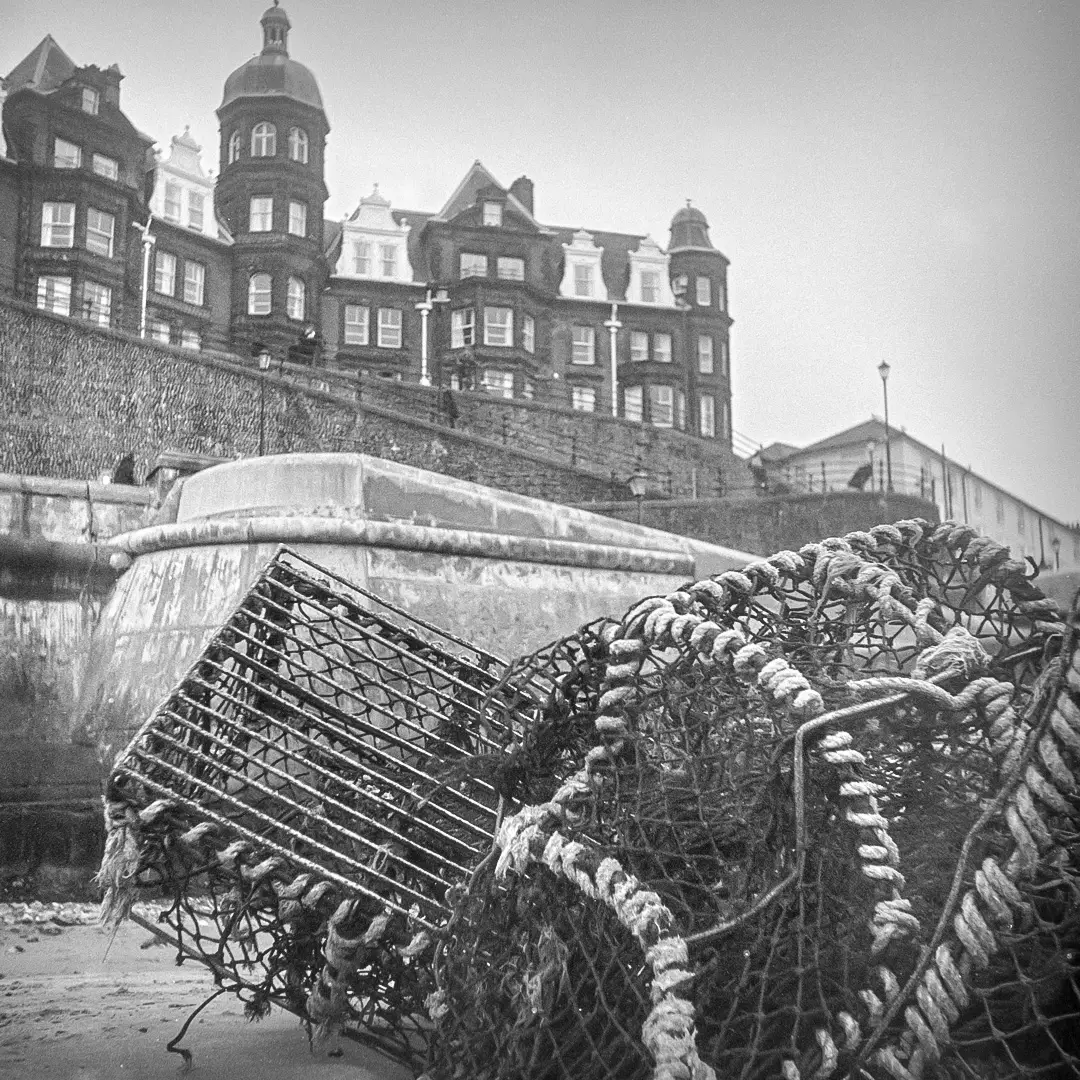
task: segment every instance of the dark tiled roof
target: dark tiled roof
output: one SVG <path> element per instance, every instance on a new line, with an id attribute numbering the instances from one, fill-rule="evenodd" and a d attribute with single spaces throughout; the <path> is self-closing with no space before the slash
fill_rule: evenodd
<path id="1" fill-rule="evenodd" d="M 14 68 L 4 81 L 8 94 L 27 88 L 43 93 L 48 93 L 58 88 L 75 73 L 76 66 L 50 35 L 46 35 L 36 48 Z"/>

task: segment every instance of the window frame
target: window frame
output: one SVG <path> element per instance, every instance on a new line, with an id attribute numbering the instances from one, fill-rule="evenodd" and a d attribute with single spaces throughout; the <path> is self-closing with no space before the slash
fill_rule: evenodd
<path id="1" fill-rule="evenodd" d="M 242 142 L 243 142 L 240 129 L 236 128 L 229 137 L 227 152 L 227 164 L 230 165 L 240 160 L 241 156 Z"/>
<path id="2" fill-rule="evenodd" d="M 146 323 L 146 335 L 147 339 L 160 344 L 167 345 L 171 345 L 171 327 L 168 321 L 155 317 L 149 317 Z"/>
<path id="3" fill-rule="evenodd" d="M 483 342 L 485 347 L 511 348 L 514 344 L 514 308 L 501 305 L 485 305 L 484 310 Z M 505 320 L 500 317 L 505 314 Z"/>
<path id="4" fill-rule="evenodd" d="M 383 278 L 392 278 L 396 277 L 397 271 L 397 246 L 393 244 L 380 244 L 379 261 Z"/>
<path id="5" fill-rule="evenodd" d="M 177 266 L 177 256 L 171 252 L 158 249 L 154 252 L 153 292 L 174 298 L 176 294 Z M 169 289 L 160 288 L 161 283 L 167 279 L 169 284 Z M 167 273 L 162 270 L 168 266 Z"/>
<path id="6" fill-rule="evenodd" d="M 198 330 L 190 328 L 181 328 L 181 338 L 179 344 L 180 348 L 192 351 L 201 351 L 202 347 L 202 333 Z"/>
<path id="7" fill-rule="evenodd" d="M 484 367 L 481 371 L 479 382 L 480 391 L 505 400 L 512 400 L 514 396 L 513 373 L 502 369 Z"/>
<path id="8" fill-rule="evenodd" d="M 163 192 L 163 217 L 165 221 L 174 224 L 180 224 L 182 213 L 182 189 L 181 185 L 171 180 L 166 180 Z M 175 211 L 171 212 L 170 207 L 175 206 Z M 170 197 L 175 194 L 175 199 Z"/>
<path id="9" fill-rule="evenodd" d="M 79 169 L 82 165 L 82 147 L 58 136 L 54 136 L 53 159 L 53 168 L 62 169 Z M 61 144 L 66 148 L 74 152 L 66 158 L 61 157 Z"/>
<path id="10" fill-rule="evenodd" d="M 654 362 L 669 364 L 673 362 L 673 341 L 672 334 L 665 332 L 654 332 L 652 336 L 652 358 Z"/>
<path id="11" fill-rule="evenodd" d="M 704 307 L 712 307 L 712 279 L 703 275 L 696 275 L 695 282 L 695 299 L 697 306 Z"/>
<path id="12" fill-rule="evenodd" d="M 711 394 L 700 394 L 698 401 L 698 426 L 699 434 L 703 437 L 714 438 L 716 434 L 716 419 L 715 396 Z"/>
<path id="13" fill-rule="evenodd" d="M 276 158 L 276 125 L 267 121 L 261 121 L 252 127 L 250 145 L 252 158 Z M 257 139 L 261 149 L 257 151 L 256 146 Z"/>
<path id="14" fill-rule="evenodd" d="M 592 413 L 596 412 L 596 391 L 595 387 L 576 384 L 571 384 L 570 388 L 571 394 L 571 410 Z"/>
<path id="15" fill-rule="evenodd" d="M 298 276 L 290 275 L 287 280 L 286 305 L 286 314 L 288 318 L 297 321 L 303 321 L 306 316 L 306 282 Z"/>
<path id="16" fill-rule="evenodd" d="M 642 303 L 653 304 L 660 303 L 660 275 L 658 271 L 642 269 L 640 273 L 640 294 Z"/>
<path id="17" fill-rule="evenodd" d="M 466 280 L 470 278 L 488 278 L 488 255 L 479 253 L 461 251 L 459 255 L 459 280 Z M 476 260 L 475 265 L 470 269 L 466 268 L 466 259 Z M 482 262 L 482 272 L 478 272 Z"/>
<path id="18" fill-rule="evenodd" d="M 80 300 L 83 318 L 100 326 L 107 327 L 111 326 L 113 291 L 111 287 L 86 278 L 82 283 Z M 98 290 L 98 297 L 93 299 L 88 294 L 93 290 Z M 99 303 L 99 298 L 103 294 L 105 303 Z"/>
<path id="19" fill-rule="evenodd" d="M 274 196 L 251 196 L 249 200 L 249 212 L 248 233 L 254 233 L 273 232 Z M 258 210 L 258 221 L 266 221 L 266 227 L 255 228 L 257 204 L 266 204 L 266 208 Z"/>
<path id="20" fill-rule="evenodd" d="M 85 235 L 85 246 L 87 251 L 106 258 L 112 258 L 114 251 L 116 218 L 114 214 L 89 205 L 87 209 Z M 107 219 L 109 226 L 107 230 L 98 225 L 93 224 L 93 215 L 98 215 L 99 219 Z M 101 243 L 101 249 L 92 245 Z M 103 243 L 96 238 L 105 238 Z"/>
<path id="21" fill-rule="evenodd" d="M 100 106 L 100 92 L 94 88 L 85 86 L 81 88 L 80 105 L 81 110 L 89 115 L 99 116 Z M 91 106 L 92 107 L 88 107 L 88 100 Z"/>
<path id="22" fill-rule="evenodd" d="M 306 130 L 298 126 L 294 126 L 289 129 L 288 138 L 288 152 L 290 160 L 303 164 L 309 164 L 309 138 Z"/>
<path id="23" fill-rule="evenodd" d="M 633 385 L 629 386 L 623 385 L 623 419 L 629 422 L 642 423 L 644 414 L 643 397 L 643 389 L 641 385 Z"/>
<path id="24" fill-rule="evenodd" d="M 518 256 L 496 256 L 496 279 L 507 281 L 525 281 L 525 258 Z M 509 264 L 513 264 L 513 272 L 508 273 L 503 271 L 509 268 Z"/>
<path id="25" fill-rule="evenodd" d="M 356 276 L 371 276 L 371 245 L 369 241 L 363 240 L 354 241 L 353 248 L 353 271 Z M 363 264 L 363 269 L 361 269 L 361 261 Z"/>
<path id="26" fill-rule="evenodd" d="M 74 247 L 76 203 L 72 202 L 61 202 L 43 201 L 42 206 L 40 242 L 40 247 L 65 248 L 69 249 Z M 70 211 L 70 221 L 54 220 L 52 210 L 46 218 L 46 208 L 64 208 Z M 54 242 L 56 230 L 67 230 L 67 243 Z"/>
<path id="27" fill-rule="evenodd" d="M 649 335 L 646 331 L 631 330 L 629 336 L 629 360 L 634 363 L 647 362 L 650 354 Z"/>
<path id="28" fill-rule="evenodd" d="M 570 363 L 576 366 L 594 366 L 596 362 L 596 332 L 595 327 L 582 324 L 572 324 L 571 329 L 571 352 Z M 579 359 L 580 355 L 586 357 Z"/>
<path id="29" fill-rule="evenodd" d="M 591 263 L 577 262 L 574 266 L 574 296 L 580 298 L 594 298 L 594 267 Z"/>
<path id="30" fill-rule="evenodd" d="M 185 260 L 184 264 L 183 287 L 183 301 L 194 306 L 203 306 L 205 302 L 206 265 L 194 260 Z M 198 298 L 193 299 L 193 295 Z"/>
<path id="31" fill-rule="evenodd" d="M 476 309 L 471 307 L 453 309 L 451 313 L 451 349 L 474 347 L 476 342 Z"/>
<path id="32" fill-rule="evenodd" d="M 73 294 L 73 281 L 71 275 L 55 274 L 42 274 L 37 276 L 36 299 L 36 308 L 51 313 L 70 317 Z M 65 302 L 62 310 L 57 310 L 56 303 L 57 298 L 62 298 Z M 66 294 L 64 288 L 55 288 L 60 283 L 66 283 Z"/>
<path id="33" fill-rule="evenodd" d="M 271 274 L 264 272 L 256 272 L 249 275 L 247 314 L 255 316 L 267 316 L 272 314 L 272 299 L 273 279 Z M 262 280 L 265 279 L 265 288 L 261 287 Z M 265 306 L 265 310 L 260 309 Z"/>
<path id="34" fill-rule="evenodd" d="M 288 233 L 303 238 L 307 238 L 307 214 L 308 208 L 307 203 L 300 200 L 290 199 L 289 204 Z M 299 223 L 299 229 L 293 227 Z"/>
<path id="35" fill-rule="evenodd" d="M 531 354 L 535 354 L 536 338 L 536 320 L 533 315 L 526 313 L 522 319 L 522 346 L 525 351 Z"/>
<path id="36" fill-rule="evenodd" d="M 115 181 L 119 181 L 119 161 L 107 155 L 96 152 L 93 152 L 91 158 L 91 169 L 94 174 Z M 101 167 L 101 163 L 107 163 L 108 167 Z"/>
<path id="37" fill-rule="evenodd" d="M 367 346 L 370 342 L 370 309 L 369 305 L 346 303 L 344 307 L 343 318 L 343 343 L 348 346 Z M 350 319 L 350 313 L 363 313 L 363 319 Z"/>
<path id="38" fill-rule="evenodd" d="M 494 200 L 484 200 L 482 204 L 482 225 L 485 227 L 501 227 L 503 223 L 503 208 L 502 203 Z"/>
<path id="39" fill-rule="evenodd" d="M 671 385 L 653 384 L 649 386 L 649 422 L 651 426 L 663 429 L 673 429 L 675 425 L 675 398 L 674 389 Z M 661 421 L 662 410 L 666 410 L 666 417 Z"/>
<path id="40" fill-rule="evenodd" d="M 188 192 L 187 227 L 201 232 L 205 228 L 206 217 L 205 212 L 206 198 L 205 193 L 191 190 Z"/>
<path id="41" fill-rule="evenodd" d="M 714 360 L 715 348 L 714 337 L 710 334 L 699 334 L 697 341 L 697 366 L 699 374 L 710 375 L 715 374 L 715 364 Z"/>
<path id="42" fill-rule="evenodd" d="M 378 311 L 377 324 L 377 347 L 399 349 L 403 347 L 403 313 L 401 308 L 380 307 Z M 384 318 L 384 316 L 396 316 L 396 319 L 392 318 Z M 396 337 L 396 341 L 392 339 Z"/>

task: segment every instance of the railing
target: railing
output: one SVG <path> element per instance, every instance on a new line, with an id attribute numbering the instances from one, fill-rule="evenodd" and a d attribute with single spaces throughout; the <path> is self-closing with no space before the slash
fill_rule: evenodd
<path id="1" fill-rule="evenodd" d="M 805 461 L 795 464 L 777 463 L 764 470 L 756 470 L 760 486 L 764 486 L 769 493 L 780 494 L 789 492 L 810 494 L 854 490 L 869 492 L 891 493 L 920 497 L 932 502 L 940 499 L 942 488 L 942 471 L 894 464 L 891 470 L 891 488 L 886 462 L 876 457 L 873 462 L 868 461 L 857 465 L 822 461 L 817 466 Z"/>

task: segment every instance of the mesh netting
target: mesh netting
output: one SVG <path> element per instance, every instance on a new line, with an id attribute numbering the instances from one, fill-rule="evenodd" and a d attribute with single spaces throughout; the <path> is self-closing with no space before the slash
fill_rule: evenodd
<path id="1" fill-rule="evenodd" d="M 644 602 L 590 634 L 605 645 L 577 675 L 594 733 L 582 767 L 549 796 L 506 818 L 499 829 L 500 860 L 486 865 L 458 904 L 437 963 L 429 1071 L 433 1077 L 784 1077 L 1077 1074 L 1080 1021 L 1075 970 L 1079 926 L 1075 782 L 1080 755 L 1080 671 L 1073 644 L 1062 648 L 1063 623 L 1007 552 L 964 528 L 903 523 L 785 553 Z"/>
<path id="2" fill-rule="evenodd" d="M 106 800 L 109 838 L 102 874 L 109 918 L 123 917 L 137 895 L 170 897 L 163 921 L 181 953 L 201 961 L 245 1000 L 249 1016 L 259 1017 L 274 1002 L 326 1027 L 349 1019 L 357 1036 L 407 1061 L 423 1051 L 428 970 L 416 961 L 448 914 L 446 894 L 490 848 L 498 797 L 484 778 L 449 777 L 457 761 L 476 752 L 488 754 L 509 742 L 508 720 L 530 704 L 520 690 L 498 685 L 505 663 L 414 618 L 285 549 L 273 560 L 185 678 L 120 755 L 110 778 Z"/>
<path id="3" fill-rule="evenodd" d="M 966 527 L 905 522 L 783 553 L 652 598 L 506 666 L 286 552 L 276 558 L 185 680 L 120 757 L 109 785 L 108 905 L 119 915 L 140 890 L 168 895 L 167 933 L 259 1014 L 276 1002 L 325 1029 L 336 1025 L 441 1080 L 476 1078 L 856 1077 L 1080 1075 L 1075 945 L 1080 941 L 1077 816 L 1080 811 L 1080 668 L 1075 629 L 1033 585 L 1024 565 Z"/>

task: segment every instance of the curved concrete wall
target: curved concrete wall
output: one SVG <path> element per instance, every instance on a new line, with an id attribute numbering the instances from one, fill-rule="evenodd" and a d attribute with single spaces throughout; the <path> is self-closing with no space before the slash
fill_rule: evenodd
<path id="1" fill-rule="evenodd" d="M 185 672 L 216 628 L 230 615 L 260 569 L 283 542 L 373 592 L 494 653 L 508 658 L 534 649 L 601 615 L 619 615 L 640 597 L 667 592 L 684 581 L 743 565 L 753 557 L 747 554 L 365 456 L 326 454 L 247 459 L 208 469 L 186 480 L 174 523 L 130 532 L 111 541 L 115 563 L 132 563 L 117 583 L 95 634 L 77 725 L 98 740 L 103 760 L 109 760 Z"/>

